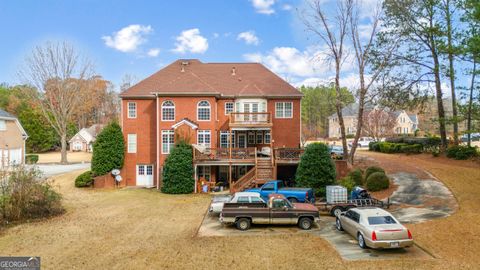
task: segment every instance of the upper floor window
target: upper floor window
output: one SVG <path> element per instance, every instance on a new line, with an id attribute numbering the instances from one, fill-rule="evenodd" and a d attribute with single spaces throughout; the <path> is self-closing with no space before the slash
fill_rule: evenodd
<path id="1" fill-rule="evenodd" d="M 162 104 L 162 121 L 174 121 L 175 119 L 175 106 L 173 102 L 171 101 L 164 101 Z"/>
<path id="2" fill-rule="evenodd" d="M 231 146 L 234 147 L 235 138 L 234 136 L 234 132 L 231 133 L 231 134 L 227 131 L 220 131 L 220 147 L 223 148 L 228 148 L 228 143 L 230 139 L 230 137 L 232 142 Z"/>
<path id="3" fill-rule="evenodd" d="M 275 105 L 275 117 L 278 118 L 292 118 L 293 116 L 293 103 L 291 102 L 277 102 Z"/>
<path id="4" fill-rule="evenodd" d="M 204 100 L 205 101 L 200 101 L 197 106 L 197 120 L 202 121 L 209 121 L 210 119 L 210 113 L 211 111 L 210 104 L 209 102 Z"/>
<path id="5" fill-rule="evenodd" d="M 127 137 L 127 153 L 136 153 L 137 151 L 137 134 L 128 134 Z"/>
<path id="6" fill-rule="evenodd" d="M 6 121 L 4 120 L 0 120 L 0 130 L 5 131 L 6 129 Z"/>
<path id="7" fill-rule="evenodd" d="M 137 116 L 137 109 L 136 102 L 128 102 L 128 106 L 127 104 L 128 110 L 128 116 L 126 117 L 131 118 L 136 118 Z"/>
<path id="8" fill-rule="evenodd" d="M 225 105 L 225 115 L 228 115 L 234 111 L 234 103 L 232 102 L 226 102 Z"/>

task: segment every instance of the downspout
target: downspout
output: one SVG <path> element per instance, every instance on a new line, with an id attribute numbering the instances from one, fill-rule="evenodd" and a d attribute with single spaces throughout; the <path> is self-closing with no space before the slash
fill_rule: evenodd
<path id="1" fill-rule="evenodd" d="M 156 162 L 157 182 L 157 190 L 161 189 L 160 188 L 159 186 L 160 172 L 160 159 L 159 155 L 160 153 L 159 148 L 160 150 L 159 139 L 159 106 L 158 95 L 157 93 L 155 94 L 156 98 L 156 116 L 155 114 L 156 120 Z"/>

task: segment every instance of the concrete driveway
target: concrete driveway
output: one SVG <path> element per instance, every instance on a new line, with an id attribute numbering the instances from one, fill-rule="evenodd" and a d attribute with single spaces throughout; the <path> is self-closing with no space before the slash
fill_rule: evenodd
<path id="1" fill-rule="evenodd" d="M 89 163 L 76 163 L 74 164 L 61 165 L 59 164 L 42 164 L 32 165 L 28 165 L 26 166 L 31 167 L 33 166 L 39 169 L 43 174 L 47 178 L 52 176 L 66 173 L 74 171 L 86 169 L 90 169 L 91 164 Z"/>

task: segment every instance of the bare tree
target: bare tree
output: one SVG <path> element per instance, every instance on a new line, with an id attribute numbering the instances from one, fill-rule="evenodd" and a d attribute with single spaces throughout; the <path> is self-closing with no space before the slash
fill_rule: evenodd
<path id="1" fill-rule="evenodd" d="M 372 47 L 374 46 L 375 40 L 379 31 L 379 24 L 382 14 L 382 9 L 381 2 L 379 2 L 368 19 L 369 23 L 361 25 L 370 29 L 367 37 L 362 38 L 359 28 L 360 20 L 360 13 L 361 1 L 356 0 L 352 7 L 352 14 L 350 17 L 350 36 L 353 46 L 355 59 L 357 66 L 357 71 L 359 78 L 358 100 L 357 127 L 349 158 L 349 163 L 353 164 L 358 141 L 362 133 L 366 100 L 370 90 L 386 66 L 392 55 L 392 53 L 397 47 L 396 42 L 392 42 L 388 45 L 384 47 L 382 52 L 373 57 L 372 52 Z M 369 76 L 365 76 L 368 71 Z"/>
<path id="2" fill-rule="evenodd" d="M 345 43 L 348 33 L 348 29 L 350 18 L 352 14 L 353 0 L 338 0 L 334 13 L 326 10 L 323 5 L 324 1 L 319 0 L 315 0 L 310 3 L 310 12 L 301 17 L 307 29 L 319 37 L 322 42 L 326 45 L 328 49 L 326 55 L 327 60 L 334 63 L 335 71 L 335 107 L 339 122 L 344 155 L 344 159 L 348 159 L 349 154 L 347 145 L 345 127 L 342 110 L 345 105 L 343 102 L 342 97 L 340 78 L 341 68 L 346 58 Z M 326 14 L 331 14 L 330 18 Z"/>
<path id="3" fill-rule="evenodd" d="M 372 110 L 364 113 L 363 117 L 363 121 L 364 125 L 363 126 L 362 133 L 366 136 L 374 138 L 375 141 L 380 141 L 380 139 L 389 136 L 393 135 L 393 130 L 396 124 L 396 118 L 394 114 L 384 109 L 380 108 L 375 108 Z"/>
<path id="4" fill-rule="evenodd" d="M 82 95 L 79 94 L 81 89 L 90 82 L 89 78 L 92 70 L 90 62 L 86 60 L 81 60 L 79 55 L 72 45 L 66 42 L 56 43 L 47 42 L 43 45 L 35 47 L 30 55 L 27 56 L 25 66 L 20 70 L 19 75 L 26 84 L 36 87 L 39 92 L 31 97 L 37 99 L 43 113 L 60 138 L 61 144 L 61 164 L 67 163 L 67 125 L 72 122 L 74 112 L 81 102 Z"/>

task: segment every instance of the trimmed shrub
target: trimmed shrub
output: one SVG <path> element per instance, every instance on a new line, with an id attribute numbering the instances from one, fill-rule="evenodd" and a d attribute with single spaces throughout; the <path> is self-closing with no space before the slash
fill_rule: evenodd
<path id="1" fill-rule="evenodd" d="M 25 156 L 25 160 L 27 164 L 36 164 L 38 162 L 39 158 L 40 157 L 36 154 L 29 154 Z"/>
<path id="2" fill-rule="evenodd" d="M 369 145 L 369 151 L 374 151 L 379 152 L 380 150 L 380 142 L 370 142 Z"/>
<path id="3" fill-rule="evenodd" d="M 296 185 L 300 187 L 306 187 L 313 188 L 316 195 L 320 196 L 324 196 L 326 191 L 326 186 L 334 183 L 336 176 L 336 170 L 334 162 L 331 158 L 329 149 L 327 145 L 322 143 L 314 143 L 307 146 L 303 155 L 302 155 L 295 175 Z"/>
<path id="4" fill-rule="evenodd" d="M 339 184 L 347 189 L 349 195 L 353 189 L 356 185 L 355 181 L 349 176 L 348 176 L 339 180 Z"/>
<path id="5" fill-rule="evenodd" d="M 89 186 L 93 184 L 93 176 L 91 171 L 87 171 L 77 176 L 77 178 L 75 180 L 75 186 L 78 187 L 85 187 Z"/>
<path id="6" fill-rule="evenodd" d="M 4 171 L 0 171 L 0 181 L 2 184 L 0 191 L 0 224 L 5 224 L 14 221 L 18 221 L 36 218 L 42 218 L 51 216 L 61 214 L 64 210 L 61 204 L 61 195 L 54 190 L 48 181 L 39 178 L 40 173 L 36 168 L 28 169 L 21 167 L 17 167 L 8 172 Z"/>
<path id="7" fill-rule="evenodd" d="M 369 176 L 366 181 L 366 186 L 367 190 L 372 191 L 378 191 L 383 190 L 389 188 L 389 179 L 384 172 L 375 172 L 370 175 Z"/>
<path id="8" fill-rule="evenodd" d="M 93 147 L 92 163 L 91 167 L 93 176 L 105 175 L 114 169 L 120 169 L 123 167 L 125 146 L 124 145 L 124 140 L 121 128 L 117 123 L 113 122 L 105 127 L 98 135 Z"/>
<path id="9" fill-rule="evenodd" d="M 474 157 L 478 155 L 477 151 L 475 147 L 469 147 L 467 146 L 460 145 L 456 146 L 452 146 L 447 149 L 446 154 L 448 158 L 451 158 L 459 160 L 465 160 Z"/>
<path id="10" fill-rule="evenodd" d="M 354 181 L 355 185 L 362 186 L 363 184 L 363 173 L 361 169 L 357 168 L 349 173 L 348 176 Z"/>
<path id="11" fill-rule="evenodd" d="M 368 167 L 365 172 L 365 180 L 367 180 L 370 175 L 376 172 L 380 172 L 385 173 L 384 169 L 380 168 L 382 167 L 374 166 L 370 166 L 372 167 Z"/>
<path id="12" fill-rule="evenodd" d="M 192 146 L 183 142 L 181 142 L 173 147 L 170 153 L 165 162 L 163 173 L 163 185 L 161 189 L 163 193 L 176 194 L 183 194 L 192 193 L 194 190 L 195 181 L 193 177 L 194 172 L 192 163 L 193 161 Z"/>
<path id="13" fill-rule="evenodd" d="M 418 154 L 422 152 L 423 148 L 424 147 L 420 144 L 414 144 L 410 145 L 404 145 L 400 147 L 400 151 L 407 154 Z"/>

